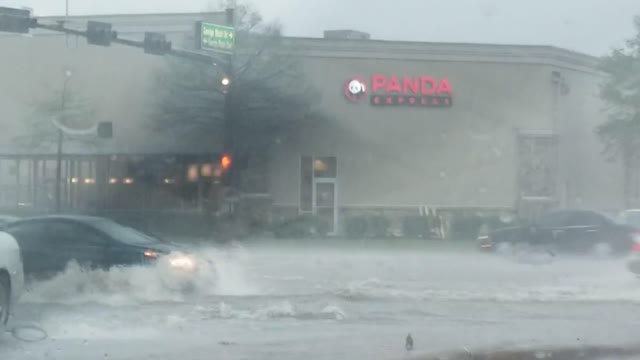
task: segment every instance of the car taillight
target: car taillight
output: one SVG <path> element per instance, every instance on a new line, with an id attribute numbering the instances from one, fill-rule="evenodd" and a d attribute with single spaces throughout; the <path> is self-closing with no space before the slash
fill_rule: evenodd
<path id="1" fill-rule="evenodd" d="M 480 248 L 489 248 L 493 247 L 493 243 L 489 236 L 485 235 L 477 237 L 477 240 Z"/>
<path id="2" fill-rule="evenodd" d="M 633 241 L 632 247 L 632 251 L 636 252 L 640 252 L 640 232 L 632 232 L 630 235 L 630 236 Z"/>

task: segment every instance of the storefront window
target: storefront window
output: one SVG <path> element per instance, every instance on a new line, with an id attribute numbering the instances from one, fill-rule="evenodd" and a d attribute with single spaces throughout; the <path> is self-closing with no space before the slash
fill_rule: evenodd
<path id="1" fill-rule="evenodd" d="M 316 158 L 313 162 L 314 177 L 319 178 L 335 178 L 337 171 L 337 163 L 335 157 L 319 157 L 321 158 Z"/>

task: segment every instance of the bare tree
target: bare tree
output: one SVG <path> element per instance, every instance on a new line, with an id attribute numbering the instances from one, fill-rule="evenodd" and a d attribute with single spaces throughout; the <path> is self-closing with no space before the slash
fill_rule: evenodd
<path id="1" fill-rule="evenodd" d="M 287 53 L 278 23 L 265 23 L 259 13 L 247 5 L 237 5 L 235 9 L 236 17 L 236 48 L 228 67 L 189 62 L 184 60 L 168 59 L 168 66 L 158 77 L 159 101 L 157 107 L 158 111 L 154 119 L 155 128 L 160 131 L 169 131 L 187 138 L 196 134 L 208 133 L 215 139 L 221 139 L 220 133 L 228 138 L 221 140 L 232 145 L 233 156 L 249 159 L 261 158 L 257 163 L 265 164 L 264 156 L 273 145 L 296 133 L 297 129 L 313 119 L 317 121 L 323 115 L 314 108 L 319 96 L 308 84 L 301 67 L 301 61 Z M 223 75 L 231 78 L 231 85 L 227 90 L 219 86 Z M 225 129 L 225 117 L 229 117 L 227 124 L 232 128 Z"/>

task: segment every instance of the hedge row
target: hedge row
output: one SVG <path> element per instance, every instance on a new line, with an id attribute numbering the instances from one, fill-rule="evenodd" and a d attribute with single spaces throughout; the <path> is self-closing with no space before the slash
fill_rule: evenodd
<path id="1" fill-rule="evenodd" d="M 343 225 L 343 232 L 346 237 L 355 239 L 370 238 L 384 238 L 392 236 L 391 231 L 392 218 L 382 215 L 361 215 L 345 217 Z M 448 237 L 459 240 L 471 240 L 476 238 L 483 227 L 493 229 L 513 225 L 502 222 L 499 216 L 495 215 L 461 214 L 454 214 L 451 219 Z M 302 215 L 276 224 L 273 229 L 274 236 L 282 238 L 302 238 L 326 236 L 330 226 L 325 219 L 311 215 Z M 423 238 L 428 239 L 433 237 L 441 227 L 441 218 L 434 216 L 407 215 L 400 218 L 402 225 L 402 236 L 409 238 Z"/>

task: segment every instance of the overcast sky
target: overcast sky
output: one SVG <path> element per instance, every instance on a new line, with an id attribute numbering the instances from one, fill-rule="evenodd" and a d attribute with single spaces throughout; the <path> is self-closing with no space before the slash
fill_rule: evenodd
<path id="1" fill-rule="evenodd" d="M 632 16 L 640 13 L 640 0 L 251 0 L 267 19 L 279 20 L 284 26 L 286 35 L 320 37 L 324 29 L 354 29 L 369 32 L 374 39 L 425 41 L 468 42 L 554 45 L 599 56 L 614 46 L 619 46 L 633 33 Z M 69 0 L 71 15 L 122 13 L 145 13 L 196 12 L 214 8 L 218 1 L 204 0 Z M 58 15 L 64 13 L 65 0 L 0 0 L 0 5 L 19 7 L 25 6 L 33 8 L 37 15 Z"/>

